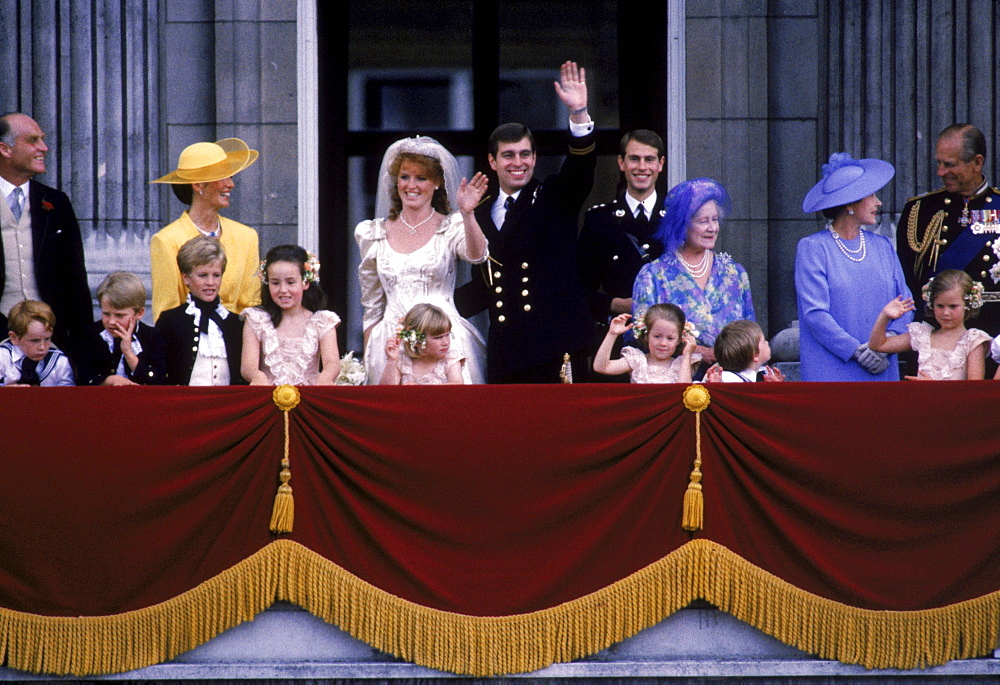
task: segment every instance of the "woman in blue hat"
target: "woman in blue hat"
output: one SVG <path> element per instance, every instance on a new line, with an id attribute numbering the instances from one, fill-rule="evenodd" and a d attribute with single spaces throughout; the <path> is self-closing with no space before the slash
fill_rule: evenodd
<path id="1" fill-rule="evenodd" d="M 885 303 L 900 295 L 910 296 L 901 266 L 889 239 L 863 228 L 877 223 L 881 202 L 875 194 L 894 177 L 894 166 L 879 159 L 854 159 L 849 153 L 834 153 L 822 168 L 823 178 L 809 191 L 803 202 L 803 212 L 821 211 L 827 220 L 826 229 L 799 240 L 795 263 L 795 278 L 800 326 L 801 377 L 803 381 L 857 381 L 900 380 L 897 357 L 869 350 L 867 342 L 873 325 Z M 904 333 L 913 313 L 909 313 L 892 323 L 890 332 Z"/>

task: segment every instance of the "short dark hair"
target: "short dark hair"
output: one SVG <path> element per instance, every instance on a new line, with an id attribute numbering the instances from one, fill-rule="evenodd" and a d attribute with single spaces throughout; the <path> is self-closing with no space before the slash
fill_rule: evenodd
<path id="1" fill-rule="evenodd" d="M 515 143 L 525 138 L 528 139 L 532 152 L 535 152 L 535 143 L 532 131 L 522 124 L 514 122 L 499 125 L 491 134 L 489 138 L 489 154 L 496 158 L 500 143 Z"/>
<path id="2" fill-rule="evenodd" d="M 624 158 L 626 154 L 626 150 L 628 143 L 632 141 L 652 147 L 657 150 L 657 156 L 661 158 L 665 156 L 665 147 L 662 138 L 656 133 L 647 129 L 636 129 L 624 134 L 620 142 L 619 157 Z"/>
<path id="3" fill-rule="evenodd" d="M 723 370 L 735 372 L 741 372 L 750 367 L 759 350 L 760 342 L 764 338 L 762 329 L 756 322 L 747 320 L 738 320 L 729 323 L 719 332 L 714 345 L 714 350 L 717 361 Z"/>
<path id="4" fill-rule="evenodd" d="M 971 124 L 963 123 L 958 123 L 945 128 L 938 137 L 939 140 L 946 137 L 954 135 L 959 135 L 962 141 L 961 156 L 961 160 L 966 163 L 972 161 L 976 155 L 981 155 L 985 161 L 987 150 L 986 143 L 984 135 L 981 130 Z"/>
<path id="5" fill-rule="evenodd" d="M 9 139 L 11 132 L 11 126 L 8 118 L 19 113 L 15 112 L 8 112 L 0 115 L 0 141 L 8 145 L 13 145 L 14 141 Z"/>
<path id="6" fill-rule="evenodd" d="M 171 189 L 179 201 L 188 206 L 192 205 L 193 199 L 193 186 L 190 184 L 170 184 Z"/>

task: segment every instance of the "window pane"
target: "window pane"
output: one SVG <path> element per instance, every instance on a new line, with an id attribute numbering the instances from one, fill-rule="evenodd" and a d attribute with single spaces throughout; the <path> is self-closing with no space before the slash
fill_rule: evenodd
<path id="1" fill-rule="evenodd" d="M 472 64 L 471 33 L 472 3 L 468 1 L 448 0 L 407 4 L 380 0 L 350 3 L 350 24 L 348 113 L 350 130 L 416 130 L 439 129 L 466 130 L 472 127 L 471 68 Z"/>
<path id="2" fill-rule="evenodd" d="M 500 121 L 520 121 L 534 130 L 566 127 L 566 111 L 554 90 L 553 81 L 557 80 L 559 66 L 567 59 L 575 61 L 586 70 L 591 116 L 600 128 L 618 128 L 617 2 L 605 0 L 582 2 L 575 0 L 520 0 L 500 3 Z"/>

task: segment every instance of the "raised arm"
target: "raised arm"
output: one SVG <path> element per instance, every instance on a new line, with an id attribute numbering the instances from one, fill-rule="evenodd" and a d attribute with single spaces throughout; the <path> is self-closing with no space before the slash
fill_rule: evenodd
<path id="1" fill-rule="evenodd" d="M 622 358 L 611 360 L 610 357 L 615 340 L 627 330 L 633 327 L 627 323 L 630 315 L 622 314 L 615 317 L 610 321 L 608 331 L 595 355 L 593 367 L 595 372 L 606 375 L 617 375 L 629 372 L 631 368 L 626 359 Z"/>
<path id="2" fill-rule="evenodd" d="M 476 217 L 474 211 L 481 201 L 486 191 L 488 184 L 488 179 L 483 173 L 477 172 L 470 182 L 463 178 L 458 189 L 456 201 L 463 220 L 464 228 L 466 256 L 471 263 L 481 263 L 487 255 L 487 242 Z"/>
<path id="3" fill-rule="evenodd" d="M 588 95 L 585 77 L 585 70 L 572 61 L 567 61 L 560 67 L 560 80 L 554 83 L 557 94 L 570 111 L 570 122 L 577 124 L 587 124 L 590 120 L 588 109 Z"/>
<path id="4" fill-rule="evenodd" d="M 890 322 L 901 318 L 906 313 L 914 310 L 913 298 L 898 296 L 884 307 L 873 326 L 869 339 L 869 348 L 877 352 L 890 353 L 898 353 L 908 351 L 911 347 L 909 332 L 893 336 L 887 336 L 887 328 Z"/>

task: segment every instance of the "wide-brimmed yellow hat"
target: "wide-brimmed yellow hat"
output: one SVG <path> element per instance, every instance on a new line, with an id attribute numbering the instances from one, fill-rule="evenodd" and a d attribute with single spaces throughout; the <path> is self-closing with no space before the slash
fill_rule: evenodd
<path id="1" fill-rule="evenodd" d="M 225 138 L 214 143 L 208 142 L 201 142 L 190 145 L 180 153 L 177 169 L 150 183 L 182 184 L 203 183 L 215 181 L 230 177 L 253 164 L 258 156 L 258 151 L 250 149 L 245 142 L 237 138 Z"/>

